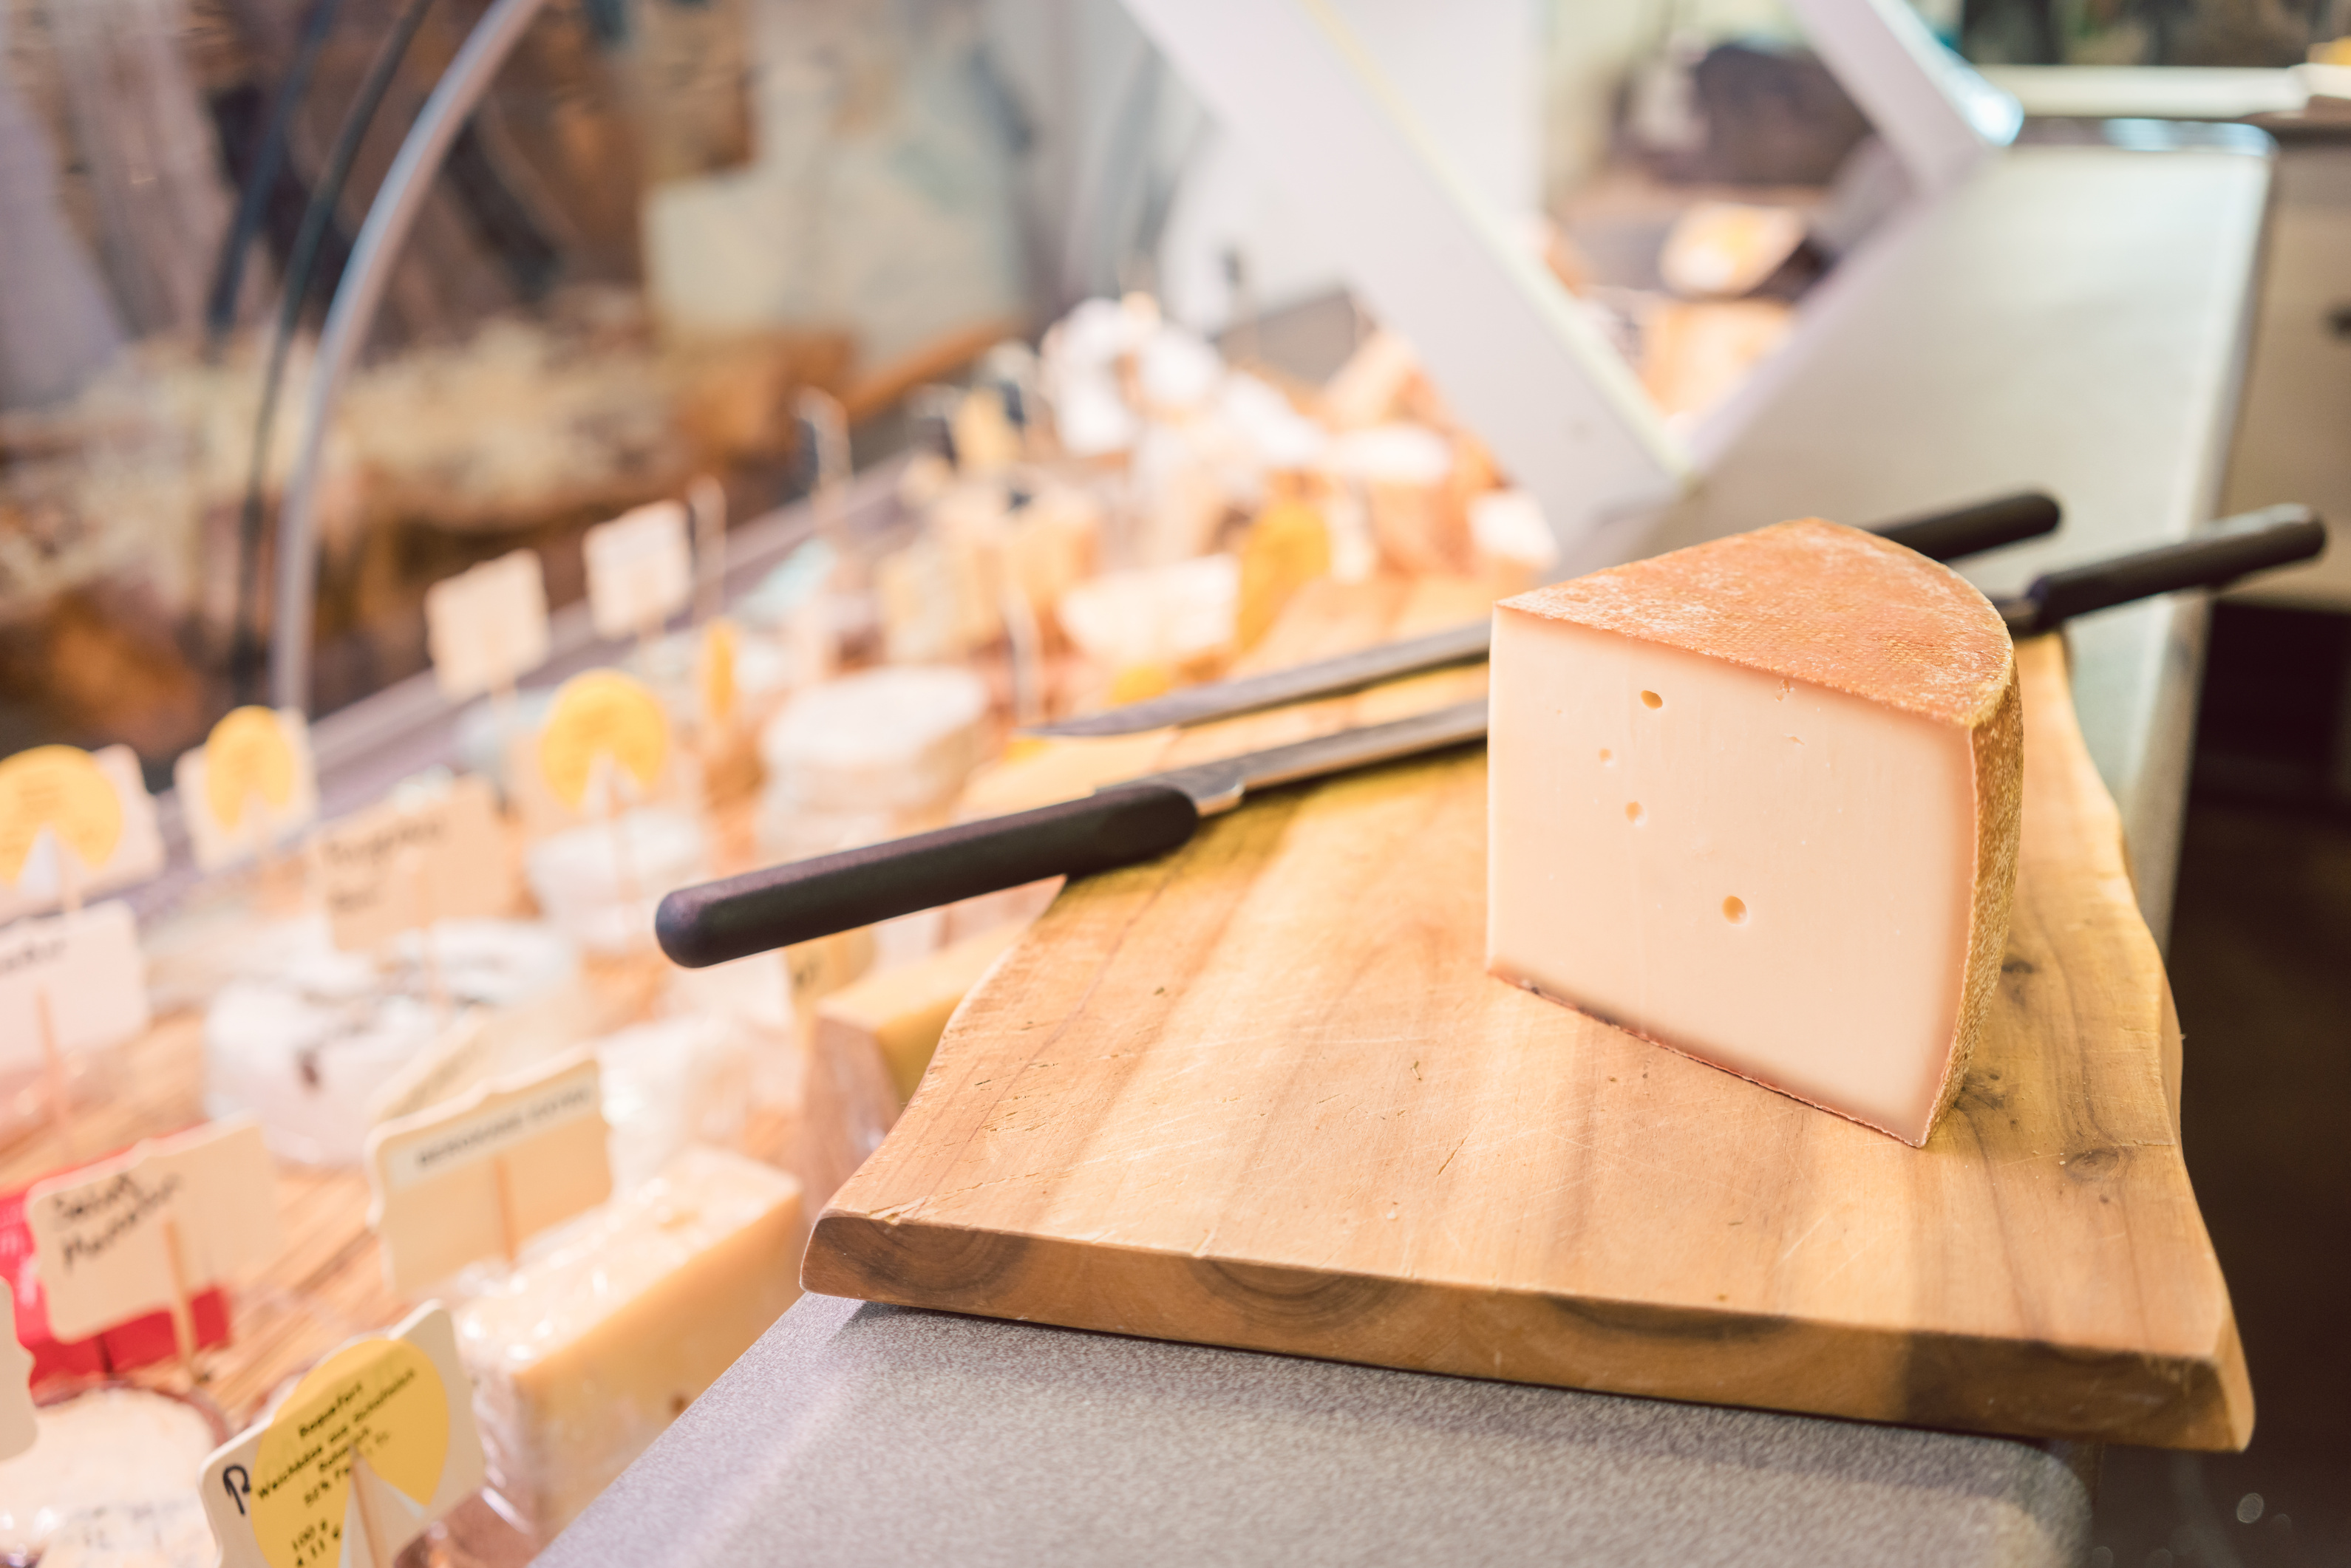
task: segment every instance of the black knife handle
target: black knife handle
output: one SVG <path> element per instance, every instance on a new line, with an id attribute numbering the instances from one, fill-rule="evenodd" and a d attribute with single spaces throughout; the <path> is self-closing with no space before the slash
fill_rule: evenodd
<path id="1" fill-rule="evenodd" d="M 2037 580 L 2021 601 L 2005 610 L 2013 636 L 2046 632 L 2070 618 L 2141 599 L 2189 589 L 2223 587 L 2252 573 L 2308 559 L 2322 554 L 2326 541 L 2326 526 L 2309 507 L 2287 504 L 2226 518 L 2198 538 L 2048 574 Z"/>
<path id="2" fill-rule="evenodd" d="M 1946 561 L 2048 534 L 2059 527 L 2063 511 L 2057 500 L 2043 492 L 2027 491 L 1998 497 L 1977 505 L 1876 527 L 1873 531 L 1932 559 Z"/>
<path id="3" fill-rule="evenodd" d="M 660 904 L 654 924 L 661 948 L 673 961 L 685 967 L 702 967 L 1057 875 L 1080 875 L 1144 861 L 1182 845 L 1192 836 L 1201 818 L 1192 800 L 1177 789 L 1154 783 L 1112 787 L 1087 798 L 778 865 L 672 892 Z"/>

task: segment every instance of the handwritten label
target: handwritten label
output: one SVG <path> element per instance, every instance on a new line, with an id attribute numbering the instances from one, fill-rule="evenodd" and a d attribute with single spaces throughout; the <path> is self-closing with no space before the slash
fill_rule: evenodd
<path id="1" fill-rule="evenodd" d="M 26 1196 L 26 1213 L 47 1296 L 51 1330 L 61 1341 L 88 1337 L 120 1321 L 173 1305 L 204 1287 L 266 1264 L 278 1248 L 276 1176 L 256 1123 L 244 1118 L 139 1145 L 123 1155 L 36 1184 Z"/>
<path id="2" fill-rule="evenodd" d="M 512 1253 L 531 1235 L 607 1199 L 612 1189 L 597 1061 L 575 1055 L 540 1072 L 484 1087 L 457 1102 L 379 1126 L 370 1136 L 365 1162 L 372 1196 L 369 1218 L 383 1242 L 386 1279 L 396 1292 L 410 1293 L 482 1257 Z"/>
<path id="3" fill-rule="evenodd" d="M 319 814 L 316 776 L 306 721 L 298 710 L 246 706 L 232 710 L 216 724 L 204 745 L 183 755 L 175 765 L 175 779 L 195 859 L 204 870 L 219 869 L 245 856 L 261 852 L 309 825 Z"/>
<path id="4" fill-rule="evenodd" d="M 372 1336 L 343 1345 L 307 1375 L 269 1419 L 213 1453 L 203 1470 L 200 1493 L 225 1568 L 385 1568 L 432 1523 L 483 1485 L 485 1457 L 470 1408 L 470 1385 L 457 1357 L 454 1328 L 446 1310 L 436 1303 L 422 1308 L 386 1336 Z"/>
<path id="5" fill-rule="evenodd" d="M 677 501 L 665 501 L 635 508 L 618 518 L 588 529 L 583 540 L 592 623 L 599 636 L 620 639 L 657 626 L 687 603 L 693 585 L 685 507 Z"/>
<path id="6" fill-rule="evenodd" d="M 696 664 L 696 674 L 705 716 L 709 725 L 724 727 L 732 719 L 738 697 L 737 671 L 738 638 L 734 623 L 723 618 L 711 621 L 705 626 Z"/>
<path id="7" fill-rule="evenodd" d="M 0 761 L 0 879 L 15 884 L 23 876 L 37 839 L 47 831 L 77 856 L 82 868 L 99 867 L 112 856 L 122 834 L 122 806 L 110 780 L 89 752 L 64 745 L 37 747 Z"/>
<path id="8" fill-rule="evenodd" d="M 42 1030 L 60 1052 L 96 1050 L 143 1033 L 151 1019 L 134 918 L 126 904 L 109 902 L 67 915 L 24 920 L 0 932 L 0 1069 L 37 1067 L 43 1061 Z"/>
<path id="9" fill-rule="evenodd" d="M 345 950 L 372 950 L 401 931 L 438 920 L 495 916 L 506 912 L 514 899 L 512 870 L 491 784 L 469 774 L 422 799 L 389 800 L 322 829 L 312 840 L 312 863 L 335 946 Z"/>
<path id="10" fill-rule="evenodd" d="M 478 565 L 428 588 L 425 598 L 429 651 L 439 688 L 454 702 L 511 685 L 520 675 L 544 663 L 549 653 L 548 614 L 542 567 L 537 553 L 526 549 Z"/>
<path id="11" fill-rule="evenodd" d="M 642 683 L 617 671 L 599 668 L 573 677 L 559 687 L 539 741 L 540 767 L 551 792 L 573 810 L 584 808 L 600 758 L 607 760 L 645 791 L 657 784 L 666 765 L 670 741 L 668 719 L 658 700 Z"/>

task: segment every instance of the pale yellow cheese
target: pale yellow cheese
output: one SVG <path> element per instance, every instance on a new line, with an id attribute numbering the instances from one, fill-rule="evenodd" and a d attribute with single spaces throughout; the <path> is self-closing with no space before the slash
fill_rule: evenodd
<path id="1" fill-rule="evenodd" d="M 793 1177 L 737 1155 L 697 1145 L 684 1150 L 656 1178 L 531 1243 L 511 1272 L 494 1279 L 456 1314 L 461 1350 L 474 1380 L 494 1485 L 544 1540 L 561 1529 L 737 1359 L 796 1299 L 803 1221 L 800 1185 Z"/>
<path id="2" fill-rule="evenodd" d="M 1497 607 L 1489 705 L 1489 964 L 1493 973 L 1638 1034 L 1921 1145 L 1962 1082 L 1998 975 L 2015 873 L 2021 798 L 2021 713 L 2009 638 L 1998 612 L 1961 578 L 1927 559 L 1860 531 L 1810 520 L 1770 528 L 1539 590 Z"/>
<path id="3" fill-rule="evenodd" d="M 1014 923 L 970 936 L 917 961 L 872 974 L 827 998 L 817 1009 L 816 1051 L 827 1055 L 856 1051 L 878 1052 L 902 1104 L 913 1095 L 955 1009 L 1001 954 L 1018 938 L 1026 925 Z"/>

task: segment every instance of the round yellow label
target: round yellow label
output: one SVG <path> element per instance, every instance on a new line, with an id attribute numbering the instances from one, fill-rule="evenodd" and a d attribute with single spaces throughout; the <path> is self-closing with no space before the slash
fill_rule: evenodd
<path id="1" fill-rule="evenodd" d="M 53 745 L 34 747 L 0 761 L 0 882 L 15 883 L 23 877 L 26 860 L 42 830 L 47 829 L 90 871 L 101 866 L 113 855 L 123 831 L 122 805 L 109 779 L 89 753 L 72 747 Z"/>
<path id="2" fill-rule="evenodd" d="M 599 757 L 607 758 L 645 789 L 658 782 L 667 760 L 670 741 L 668 719 L 656 696 L 640 682 L 616 670 L 597 669 L 572 677 L 559 689 L 539 742 L 540 767 L 552 793 L 575 810 L 584 806 Z"/>
<path id="3" fill-rule="evenodd" d="M 232 710 L 214 726 L 204 746 L 205 804 L 216 824 L 231 832 L 240 826 L 250 801 L 256 797 L 268 808 L 284 809 L 295 793 L 297 763 L 294 747 L 277 713 L 262 706 L 247 706 Z"/>
<path id="4" fill-rule="evenodd" d="M 422 1506 L 438 1488 L 450 1445 L 450 1396 L 426 1352 L 404 1341 L 374 1338 L 349 1345 L 305 1375 L 260 1438 L 252 1479 L 249 1517 L 264 1558 L 275 1568 L 330 1568 L 340 1558 L 355 1455 L 364 1458 L 371 1473 Z"/>
<path id="5" fill-rule="evenodd" d="M 737 634 L 731 622 L 716 618 L 705 629 L 697 668 L 705 714 L 712 724 L 724 725 L 732 716 L 737 698 Z"/>

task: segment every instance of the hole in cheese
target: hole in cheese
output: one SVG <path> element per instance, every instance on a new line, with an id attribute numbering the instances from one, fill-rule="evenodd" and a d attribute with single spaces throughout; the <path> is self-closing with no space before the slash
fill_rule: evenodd
<path id="1" fill-rule="evenodd" d="M 1644 689 L 1640 694 L 1641 701 L 1650 709 L 1657 709 L 1663 707 L 1663 699 L 1656 692 Z"/>
<path id="2" fill-rule="evenodd" d="M 1721 908 L 1724 918 L 1734 925 L 1744 925 L 1748 916 L 1747 907 L 1742 900 L 1734 894 L 1724 898 Z"/>
<path id="3" fill-rule="evenodd" d="M 1614 754 L 1610 748 L 1604 747 L 1599 750 L 1598 757 L 1603 765 L 1613 765 L 1614 759 Z"/>
<path id="4" fill-rule="evenodd" d="M 1626 804 L 1625 813 L 1629 821 L 1637 824 L 1644 821 L 1645 811 L 1639 802 L 1634 801 Z"/>

